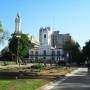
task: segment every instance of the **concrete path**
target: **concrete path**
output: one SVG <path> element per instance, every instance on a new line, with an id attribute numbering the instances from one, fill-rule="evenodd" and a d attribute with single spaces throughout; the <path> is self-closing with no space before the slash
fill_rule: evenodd
<path id="1" fill-rule="evenodd" d="M 65 77 L 61 79 L 56 82 L 46 86 L 44 89 L 40 89 L 43 90 L 90 90 L 90 74 L 88 73 L 87 72 L 87 68 L 78 68 L 80 69 L 76 70 L 70 74 L 67 74 L 66 77 Z"/>

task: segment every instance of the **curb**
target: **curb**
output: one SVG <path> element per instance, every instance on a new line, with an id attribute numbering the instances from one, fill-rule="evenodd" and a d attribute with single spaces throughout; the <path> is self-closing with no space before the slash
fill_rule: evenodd
<path id="1" fill-rule="evenodd" d="M 50 82 L 49 83 L 45 85 L 40 87 L 40 88 L 34 90 L 49 90 L 56 86 L 57 84 L 62 82 L 67 79 L 67 78 L 71 76 L 77 72 L 81 70 L 81 68 L 79 68 L 71 72 L 66 74 L 64 78 L 60 79 Z"/>

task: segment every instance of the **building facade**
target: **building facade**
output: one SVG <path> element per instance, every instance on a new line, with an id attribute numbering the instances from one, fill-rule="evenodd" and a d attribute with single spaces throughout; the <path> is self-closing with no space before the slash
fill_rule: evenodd
<path id="1" fill-rule="evenodd" d="M 53 47 L 60 48 L 64 48 L 65 42 L 69 41 L 70 39 L 71 41 L 71 37 L 70 34 L 62 34 L 58 31 L 53 31 L 51 35 L 51 46 Z"/>
<path id="2" fill-rule="evenodd" d="M 60 38 L 60 37 L 56 36 L 55 38 L 52 38 L 53 32 L 51 32 L 51 28 L 50 27 L 46 27 L 44 28 L 40 28 L 39 33 L 39 39 L 40 43 L 39 47 L 35 47 L 29 50 L 29 58 L 31 61 L 36 62 L 40 59 L 42 59 L 46 62 L 48 63 L 49 62 L 56 63 L 60 61 L 64 61 L 64 51 L 62 46 L 58 47 L 56 45 L 57 45 L 56 40 L 55 40 L 57 37 Z M 58 40 L 57 42 L 62 42 L 63 45 L 63 41 L 64 40 L 60 39 L 59 40 L 57 39 Z M 54 42 L 54 43 L 51 42 L 55 41 Z M 52 45 L 53 43 L 54 45 Z"/>

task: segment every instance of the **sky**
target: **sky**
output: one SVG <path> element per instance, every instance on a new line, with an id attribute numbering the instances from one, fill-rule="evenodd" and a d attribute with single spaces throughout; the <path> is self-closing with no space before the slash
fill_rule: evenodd
<path id="1" fill-rule="evenodd" d="M 21 18 L 21 26 L 22 32 L 28 33 L 32 35 L 36 38 L 40 37 L 39 36 L 39 31 L 40 27 L 42 27 L 49 26 L 53 28 L 53 30 L 58 30 L 62 33 L 70 33 L 70 34 L 74 40 L 78 42 L 81 46 L 82 47 L 84 46 L 85 42 L 87 42 L 90 38 L 90 0 L 0 0 L 0 21 L 2 22 L 4 29 L 11 33 L 13 33 L 15 30 L 15 18 L 18 11 Z M 4 47 L 4 46 L 8 44 L 4 43 L 0 48 Z"/>

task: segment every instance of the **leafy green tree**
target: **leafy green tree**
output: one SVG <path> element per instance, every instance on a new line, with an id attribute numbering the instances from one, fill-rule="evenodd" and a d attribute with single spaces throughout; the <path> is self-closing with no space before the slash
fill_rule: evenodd
<path id="1" fill-rule="evenodd" d="M 1 55 L 2 59 L 0 60 L 5 61 L 3 60 L 7 61 L 11 61 L 12 59 L 12 53 L 10 52 L 8 47 L 6 47 L 1 50 Z"/>
<path id="2" fill-rule="evenodd" d="M 81 59 L 82 53 L 80 47 L 80 46 L 76 41 L 74 48 L 73 46 L 72 55 L 72 61 L 79 65 L 84 61 Z"/>
<path id="3" fill-rule="evenodd" d="M 80 45 L 76 42 L 72 40 L 70 40 L 66 42 L 64 47 L 65 51 L 65 52 L 69 54 L 69 57 L 68 62 L 71 63 L 75 63 L 80 64 L 82 62 L 81 58 L 81 54 Z"/>
<path id="4" fill-rule="evenodd" d="M 11 52 L 7 51 L 6 50 L 3 54 L 2 52 L 1 59 L 3 61 L 12 61 L 12 59 L 13 57 Z M 13 59 L 13 61 L 14 61 L 14 60 Z"/>
<path id="5" fill-rule="evenodd" d="M 84 59 L 87 59 L 87 57 L 89 61 L 90 59 L 90 40 L 87 42 L 86 42 L 84 47 L 83 48 Z"/>
<path id="6" fill-rule="evenodd" d="M 4 30 L 4 29 L 1 22 L 0 23 L 0 44 L 5 40 L 9 39 L 9 32 Z"/>
<path id="7" fill-rule="evenodd" d="M 12 37 L 9 41 L 9 49 L 17 58 L 17 53 L 19 57 L 22 61 L 23 63 L 23 59 L 29 52 L 29 47 L 31 42 L 30 39 L 29 39 L 27 34 L 18 33 L 20 34 L 15 33 L 11 35 L 13 36 Z M 21 37 L 16 37 L 19 36 Z"/>
<path id="8" fill-rule="evenodd" d="M 64 47 L 65 53 L 67 54 L 68 52 L 69 56 L 68 61 L 70 64 L 72 61 L 72 52 L 74 45 L 75 47 L 75 42 L 72 40 L 68 40 L 70 41 L 66 41 Z"/>
<path id="9" fill-rule="evenodd" d="M 3 27 L 2 26 L 1 21 L 0 23 L 0 33 L 4 31 Z"/>
<path id="10" fill-rule="evenodd" d="M 3 34 L 4 30 L 1 23 L 0 21 L 0 43 L 3 38 Z"/>
<path id="11" fill-rule="evenodd" d="M 4 44 L 4 40 L 5 42 L 9 37 L 9 33 L 6 31 L 4 29 L 1 22 L 0 23 L 0 46 L 3 42 Z M 6 50 L 4 50 L 5 52 L 2 53 L 1 51 L 1 55 L 0 60 L 4 61 L 5 63 L 5 61 L 8 57 L 9 56 L 11 55 L 8 53 L 6 53 Z"/>

